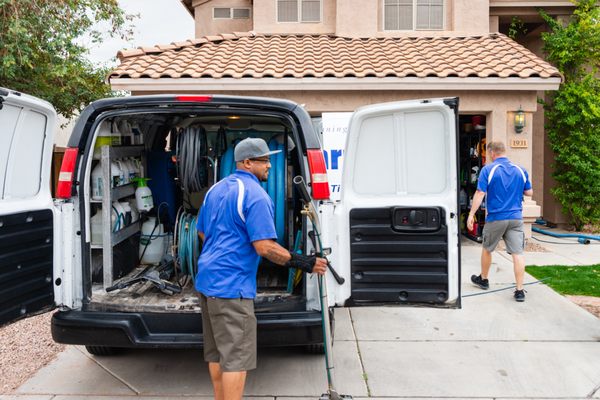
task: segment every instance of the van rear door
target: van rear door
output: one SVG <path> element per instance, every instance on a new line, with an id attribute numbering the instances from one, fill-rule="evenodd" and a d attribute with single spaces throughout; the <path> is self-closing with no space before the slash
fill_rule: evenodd
<path id="1" fill-rule="evenodd" d="M 358 109 L 351 118 L 346 146 L 340 202 L 334 206 L 331 218 L 337 228 L 329 241 L 336 254 L 332 254 L 337 268 L 346 278 L 349 284 L 337 286 L 332 294 L 338 304 L 353 305 L 419 303 L 456 307 L 460 307 L 460 251 L 459 244 L 457 131 L 458 109 L 458 98 L 398 102 L 373 105 Z"/>
<path id="2" fill-rule="evenodd" d="M 53 130 L 55 125 L 56 113 L 50 104 L 30 96 L 0 88 L 0 283 L 0 325 L 52 307 L 54 303 L 53 269 L 55 218 L 54 210 L 50 189 L 50 171 L 53 143 Z"/>

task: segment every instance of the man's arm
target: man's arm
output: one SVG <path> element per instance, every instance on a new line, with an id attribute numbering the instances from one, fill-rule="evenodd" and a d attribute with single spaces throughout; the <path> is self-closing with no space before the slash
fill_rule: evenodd
<path id="1" fill-rule="evenodd" d="M 472 231 L 474 220 L 474 216 L 476 212 L 479 208 L 485 196 L 485 192 L 478 190 L 474 193 L 471 209 L 468 216 L 467 223 L 467 228 Z"/>
<path id="2" fill-rule="evenodd" d="M 205 236 L 203 232 L 198 231 L 198 235 L 202 242 L 204 242 L 205 238 Z"/>
<path id="3" fill-rule="evenodd" d="M 290 252 L 273 240 L 269 239 L 264 240 L 259 240 L 252 242 L 255 249 L 260 256 L 266 258 L 276 264 L 283 266 L 292 259 Z M 326 259 L 317 257 L 312 271 L 313 273 L 324 274 L 327 267 Z"/>
<path id="4" fill-rule="evenodd" d="M 533 194 L 533 190 L 531 189 L 526 189 L 528 190 L 524 190 L 523 194 L 526 196 L 532 196 Z"/>

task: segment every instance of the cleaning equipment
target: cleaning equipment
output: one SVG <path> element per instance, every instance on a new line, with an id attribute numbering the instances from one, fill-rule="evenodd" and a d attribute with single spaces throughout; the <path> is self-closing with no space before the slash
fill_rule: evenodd
<path id="1" fill-rule="evenodd" d="M 185 275 L 189 275 L 194 283 L 197 272 L 197 264 L 200 253 L 200 244 L 196 228 L 197 222 L 197 216 L 186 212 L 180 207 L 178 214 L 175 229 L 174 246 L 177 250 L 177 255 L 173 250 L 173 256 L 179 266 L 180 271 Z"/>
<path id="2" fill-rule="evenodd" d="M 199 192 L 208 186 L 208 161 L 206 157 L 208 156 L 208 144 L 206 130 L 200 126 L 190 126 L 186 128 L 179 130 L 176 145 L 177 174 L 181 182 L 183 190 L 188 193 Z"/>
<path id="3" fill-rule="evenodd" d="M 106 120 L 99 125 L 98 131 L 98 135 L 97 135 L 94 147 L 93 159 L 101 159 L 101 147 L 106 145 L 111 146 L 112 144 L 112 137 L 110 125 L 111 125 L 110 121 Z"/>
<path id="4" fill-rule="evenodd" d="M 163 225 L 157 222 L 157 217 L 148 217 L 148 220 L 142 224 L 139 249 L 139 256 L 141 264 L 155 264 L 160 263 L 165 253 L 165 237 Z"/>
<path id="5" fill-rule="evenodd" d="M 111 184 L 113 188 L 116 187 L 120 186 L 124 184 L 124 177 L 123 172 L 119 167 L 118 163 L 115 161 L 111 161 Z"/>
<path id="6" fill-rule="evenodd" d="M 600 241 L 600 236 L 589 235 L 577 234 L 564 234 L 552 232 L 548 230 L 538 228 L 532 226 L 532 231 L 538 233 L 558 238 L 577 238 L 579 243 L 584 244 L 589 244 L 591 240 L 596 240 Z"/>
<path id="7" fill-rule="evenodd" d="M 327 296 L 327 282 L 322 275 L 318 275 L 318 285 L 321 309 L 326 368 L 328 387 L 328 391 L 319 398 L 325 400 L 329 400 L 352 399 L 352 396 L 346 395 L 341 395 L 336 391 L 334 383 L 334 370 L 331 337 L 331 328 L 329 314 L 329 308 Z M 302 213 L 308 217 L 312 223 L 319 246 L 315 250 L 318 256 L 323 257 L 322 247 L 320 241 L 320 222 L 303 178 L 301 176 L 297 176 L 292 180 L 301 196 L 304 206 Z M 331 271 L 332 269 L 328 262 L 328 267 Z"/>
<path id="8" fill-rule="evenodd" d="M 113 226 L 113 232 L 115 232 L 119 230 L 124 228 L 126 225 L 126 221 L 125 210 L 120 202 L 116 201 L 115 200 L 112 204 L 113 211 L 116 213 L 116 221 Z"/>
<path id="9" fill-rule="evenodd" d="M 137 210 L 141 212 L 144 211 L 146 212 L 150 210 L 154 207 L 152 192 L 146 183 L 150 179 L 148 178 L 137 177 L 139 178 L 133 178 L 137 185 L 137 188 L 135 192 Z"/>
<path id="10" fill-rule="evenodd" d="M 102 227 L 103 226 L 102 219 L 102 212 L 100 208 L 96 213 L 91 219 L 91 244 L 102 244 L 103 240 L 103 236 Z"/>
<path id="11" fill-rule="evenodd" d="M 92 200 L 102 200 L 103 194 L 102 166 L 99 162 L 98 164 L 93 170 L 91 175 L 92 187 Z"/>

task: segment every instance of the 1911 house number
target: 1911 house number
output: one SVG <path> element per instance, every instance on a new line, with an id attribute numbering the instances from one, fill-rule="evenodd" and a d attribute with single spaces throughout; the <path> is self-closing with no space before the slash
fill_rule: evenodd
<path id="1" fill-rule="evenodd" d="M 511 147 L 514 148 L 527 148 L 528 146 L 528 140 L 526 139 L 511 139 L 510 144 Z"/>

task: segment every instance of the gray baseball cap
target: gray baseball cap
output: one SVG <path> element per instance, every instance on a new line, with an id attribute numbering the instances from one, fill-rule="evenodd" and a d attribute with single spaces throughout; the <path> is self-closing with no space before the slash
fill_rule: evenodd
<path id="1" fill-rule="evenodd" d="M 268 156 L 281 152 L 281 150 L 275 150 L 271 151 L 268 146 L 264 139 L 258 138 L 246 138 L 237 144 L 234 150 L 234 157 L 236 162 L 240 162 L 246 159 L 250 159 Z"/>

